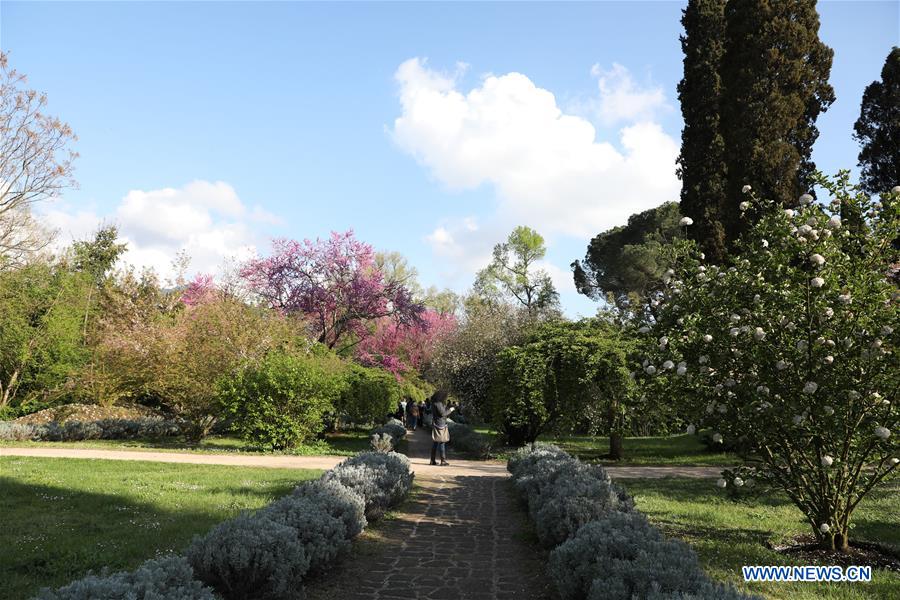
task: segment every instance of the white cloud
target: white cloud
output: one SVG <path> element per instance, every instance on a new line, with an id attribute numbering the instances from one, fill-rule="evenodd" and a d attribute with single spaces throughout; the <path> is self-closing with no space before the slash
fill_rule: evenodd
<path id="1" fill-rule="evenodd" d="M 396 70 L 402 113 L 395 121 L 392 135 L 397 145 L 427 167 L 435 178 L 451 190 L 473 189 L 487 183 L 495 186 L 498 213 L 504 221 L 531 225 L 545 235 L 563 234 L 587 238 L 604 229 L 625 222 L 629 215 L 677 198 L 679 186 L 674 170 L 679 145 L 654 122 L 639 122 L 620 129 L 617 144 L 597 139 L 596 129 L 587 119 L 561 111 L 552 93 L 535 85 L 528 77 L 519 73 L 485 77 L 479 86 L 465 93 L 458 90 L 458 77 L 434 72 L 419 58 L 406 61 Z"/>
<path id="2" fill-rule="evenodd" d="M 640 88 L 635 82 L 628 69 L 618 63 L 614 63 L 608 71 L 595 64 L 590 73 L 598 79 L 599 97 L 591 103 L 598 119 L 605 125 L 609 126 L 624 122 L 632 122 L 653 120 L 659 113 L 671 110 L 661 87 L 649 88 Z"/>
<path id="3" fill-rule="evenodd" d="M 129 246 L 123 260 L 140 268 L 151 267 L 164 278 L 172 275 L 172 262 L 179 251 L 185 251 L 191 259 L 189 270 L 193 272 L 215 272 L 228 260 L 243 260 L 254 254 L 258 245 L 265 242 L 265 237 L 256 229 L 259 224 L 279 224 L 280 220 L 259 206 L 249 207 L 241 200 L 232 186 L 224 182 L 210 182 L 197 180 L 179 188 L 166 188 L 146 191 L 136 190 L 129 191 L 110 215 L 99 215 L 95 209 L 71 211 L 65 206 L 50 206 L 42 212 L 43 221 L 60 232 L 58 243 L 63 247 L 75 240 L 88 238 L 104 223 L 117 225 L 121 239 Z"/>
<path id="4" fill-rule="evenodd" d="M 678 198 L 680 184 L 674 172 L 679 143 L 650 118 L 667 106 L 661 90 L 640 90 L 624 67 L 615 64 L 610 71 L 595 68 L 600 92 L 594 107 L 611 122 L 624 122 L 614 139 L 598 139 L 598 132 L 588 118 L 562 110 L 551 92 L 539 87 L 524 74 L 486 75 L 477 86 L 467 91 L 460 88 L 460 70 L 448 75 L 429 68 L 424 60 L 413 58 L 400 65 L 396 72 L 401 112 L 390 132 L 397 146 L 417 159 L 441 184 L 452 191 L 470 190 L 486 185 L 493 186 L 496 202 L 479 222 L 472 219 L 446 219 L 426 238 L 437 257 L 448 259 L 447 276 L 456 277 L 456 285 L 470 282 L 475 271 L 488 263 L 492 245 L 503 240 L 515 225 L 532 226 L 551 242 L 558 236 L 586 241 L 602 230 L 625 223 L 630 215 Z M 546 266 L 562 291 L 572 286 L 568 267 Z"/>

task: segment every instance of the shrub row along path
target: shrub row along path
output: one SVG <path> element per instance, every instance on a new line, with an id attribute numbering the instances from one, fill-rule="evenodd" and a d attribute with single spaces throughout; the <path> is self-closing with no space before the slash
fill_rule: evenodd
<path id="1" fill-rule="evenodd" d="M 164 452 L 135 450 L 110 450 L 60 447 L 0 447 L 0 456 L 10 456 L 123 460 L 256 467 L 294 469 L 331 469 L 347 457 L 338 456 L 312 456 L 256 455 L 237 453 Z M 704 466 L 606 466 L 607 470 L 613 478 L 661 478 L 665 477 L 718 478 L 723 467 Z M 454 460 L 447 471 L 457 476 L 480 476 L 503 477 L 507 475 L 505 463 L 494 461 Z M 420 478 L 434 472 L 433 467 L 429 466 L 427 453 L 418 457 L 413 449 L 416 444 L 425 443 L 426 450 L 430 450 L 430 440 L 425 432 L 417 432 L 410 440 L 412 468 Z"/>
<path id="2" fill-rule="evenodd" d="M 429 433 L 420 429 L 409 437 L 407 450 L 416 474 L 417 490 L 401 509 L 364 538 L 351 560 L 344 561 L 338 571 L 309 585 L 306 595 L 312 600 L 463 599 L 550 599 L 543 567 L 543 554 L 529 539 L 525 514 L 515 501 L 504 465 L 500 463 L 456 460 L 450 457 L 451 467 L 428 465 L 431 442 Z"/>
<path id="3" fill-rule="evenodd" d="M 504 462 L 460 460 L 450 455 L 451 467 L 429 466 L 430 433 L 420 430 L 409 436 L 408 453 L 419 485 L 415 494 L 398 512 L 362 537 L 351 558 L 308 585 L 306 596 L 312 600 L 467 599 L 515 600 L 551 598 L 544 566 L 546 555 L 536 544 L 523 510 L 515 500 Z M 0 447 L 0 456 L 28 456 L 151 461 L 284 468 L 330 469 L 344 458 L 322 457 L 188 453 L 36 447 Z M 720 468 L 674 467 L 615 467 L 608 469 L 613 477 L 718 476 Z"/>

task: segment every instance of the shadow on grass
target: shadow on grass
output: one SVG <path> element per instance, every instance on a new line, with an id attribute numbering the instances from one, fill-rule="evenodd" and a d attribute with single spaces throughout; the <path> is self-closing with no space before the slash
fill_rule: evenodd
<path id="1" fill-rule="evenodd" d="M 43 587 L 55 587 L 84 576 L 89 571 L 108 567 L 113 571 L 133 568 L 148 558 L 184 549 L 194 535 L 201 534 L 238 511 L 238 506 L 212 506 L 208 510 L 180 507 L 176 498 L 171 508 L 141 501 L 127 495 L 81 491 L 51 485 L 26 483 L 7 477 L 0 478 L 0 599 L 28 598 Z M 238 492 L 244 495 L 273 497 L 288 492 L 282 485 L 232 487 L 212 492 Z M 188 487 L 182 493 L 191 494 Z"/>

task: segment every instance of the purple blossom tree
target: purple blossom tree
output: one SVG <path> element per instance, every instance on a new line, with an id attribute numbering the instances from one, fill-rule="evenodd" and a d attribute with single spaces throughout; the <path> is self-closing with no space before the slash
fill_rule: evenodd
<path id="1" fill-rule="evenodd" d="M 375 254 L 371 246 L 356 239 L 352 230 L 344 233 L 333 232 L 329 238 L 303 241 L 280 239 L 274 241 L 271 257 L 250 260 L 241 270 L 240 274 L 255 293 L 273 308 L 290 314 L 302 314 L 309 322 L 319 342 L 340 351 L 350 348 L 369 336 L 375 320 L 389 318 L 401 325 L 418 325 L 426 308 L 415 300 L 403 283 L 388 281 L 375 262 Z"/>

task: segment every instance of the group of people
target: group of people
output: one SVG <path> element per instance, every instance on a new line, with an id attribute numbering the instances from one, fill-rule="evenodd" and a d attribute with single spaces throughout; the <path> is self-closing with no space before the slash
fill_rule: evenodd
<path id="1" fill-rule="evenodd" d="M 419 402 L 406 398 L 399 402 L 396 417 L 402 421 L 407 429 L 414 431 L 420 426 L 431 428 L 432 436 L 431 465 L 438 465 L 436 458 L 440 455 L 440 466 L 449 466 L 446 457 L 446 445 L 450 440 L 447 418 L 456 408 L 447 406 L 447 391 L 439 390 L 423 402 Z"/>

